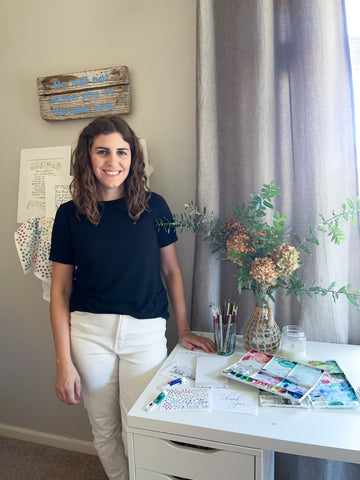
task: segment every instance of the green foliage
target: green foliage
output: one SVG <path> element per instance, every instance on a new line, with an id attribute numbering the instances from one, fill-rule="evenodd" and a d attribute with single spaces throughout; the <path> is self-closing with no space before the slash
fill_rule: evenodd
<path id="1" fill-rule="evenodd" d="M 310 287 L 304 284 L 295 271 L 301 264 L 292 271 L 279 276 L 273 285 L 265 287 L 250 275 L 251 265 L 254 260 L 270 258 L 272 252 L 283 245 L 284 239 L 290 236 L 284 227 L 288 216 L 281 216 L 279 212 L 274 211 L 273 199 L 278 195 L 280 189 L 272 182 L 263 185 L 257 195 L 251 194 L 249 203 L 232 207 L 233 217 L 245 227 L 249 235 L 246 242 L 248 249 L 243 251 L 227 246 L 226 242 L 228 237 L 224 231 L 224 220 L 214 220 L 207 212 L 206 207 L 201 210 L 192 202 L 186 205 L 183 213 L 174 215 L 174 221 L 165 220 L 158 222 L 158 226 L 162 226 L 168 229 L 176 228 L 180 231 L 189 230 L 202 236 L 205 241 L 210 241 L 214 246 L 214 252 L 221 251 L 224 255 L 222 259 L 235 263 L 238 268 L 236 276 L 239 292 L 251 289 L 257 295 L 267 294 L 273 299 L 273 292 L 278 289 L 283 290 L 283 296 L 294 294 L 299 302 L 303 294 L 313 299 L 320 298 L 330 295 L 335 303 L 344 294 L 350 303 L 360 310 L 360 289 L 353 292 L 351 283 L 336 289 L 336 283 L 332 282 L 327 288 L 314 284 Z M 308 232 L 303 239 L 296 233 L 292 235 L 296 252 L 312 255 L 312 248 L 320 246 L 319 235 L 324 233 L 335 245 L 340 245 L 345 239 L 345 235 L 340 225 L 341 221 L 351 222 L 356 226 L 360 209 L 360 197 L 354 202 L 350 199 L 346 199 L 338 213 L 332 211 L 328 219 L 320 213 L 320 222 L 316 227 L 308 226 Z"/>

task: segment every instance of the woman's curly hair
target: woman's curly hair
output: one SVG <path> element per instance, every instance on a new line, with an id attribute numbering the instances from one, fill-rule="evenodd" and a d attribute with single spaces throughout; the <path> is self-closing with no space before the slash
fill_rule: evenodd
<path id="1" fill-rule="evenodd" d="M 70 187 L 73 199 L 78 213 L 86 216 L 90 222 L 97 225 L 100 222 L 101 214 L 98 207 L 98 203 L 96 191 L 96 178 L 93 172 L 90 155 L 90 151 L 94 140 L 98 135 L 116 133 L 120 133 L 125 141 L 130 145 L 131 155 L 131 162 L 129 174 L 124 183 L 125 198 L 128 214 L 136 222 L 147 207 L 150 195 L 150 191 L 146 184 L 145 165 L 144 156 L 137 137 L 129 125 L 118 115 L 112 116 L 99 116 L 83 129 L 79 137 L 77 145 L 72 155 L 72 162 L 73 180 Z"/>

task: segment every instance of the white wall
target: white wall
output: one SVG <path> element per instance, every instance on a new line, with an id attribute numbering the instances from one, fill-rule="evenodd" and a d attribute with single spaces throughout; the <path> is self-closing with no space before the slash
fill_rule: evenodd
<path id="1" fill-rule="evenodd" d="M 24 276 L 17 256 L 13 235 L 18 226 L 16 222 L 20 149 L 73 144 L 79 132 L 88 121 L 82 120 L 46 122 L 40 116 L 36 79 L 45 76 L 122 65 L 129 66 L 133 108 L 127 119 L 138 135 L 146 139 L 150 158 L 155 168 L 151 181 L 152 189 L 165 196 L 173 211 L 180 211 L 185 203 L 195 197 L 195 0 L 84 0 L 55 2 L 51 0 L 2 0 L 0 21 L 1 83 L 1 206 L 1 247 L 0 424 L 89 441 L 91 436 L 84 407 L 65 407 L 54 396 L 54 379 L 55 373 L 53 343 L 48 314 L 48 304 L 41 299 L 41 283 L 32 275 Z M 179 249 L 189 304 L 192 275 L 193 241 L 191 235 L 180 238 Z M 168 335 L 170 347 L 176 343 L 176 333 L 170 320 Z"/>

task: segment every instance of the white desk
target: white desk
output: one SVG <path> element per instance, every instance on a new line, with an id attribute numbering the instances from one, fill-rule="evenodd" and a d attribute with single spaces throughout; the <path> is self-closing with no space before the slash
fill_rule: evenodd
<path id="1" fill-rule="evenodd" d="M 157 386 L 167 380 L 163 377 L 156 374 L 128 414 L 128 438 L 130 473 L 131 480 L 171 480 L 180 478 L 195 480 L 238 480 L 240 471 L 242 480 L 263 480 L 273 478 L 272 451 L 357 463 L 360 463 L 360 409 L 309 409 L 278 407 L 259 407 L 257 416 L 221 411 L 199 412 L 160 412 L 158 407 L 150 412 L 145 412 L 142 408 L 158 394 Z M 308 359 L 321 360 L 335 359 L 344 371 L 355 388 L 360 385 L 360 346 L 307 342 Z M 237 361 L 245 352 L 241 337 L 238 337 L 236 351 L 229 359 L 229 365 Z M 229 379 L 229 388 L 236 390 L 245 390 L 254 388 Z M 183 347 L 177 346 L 165 362 L 170 363 L 177 350 Z M 208 450 L 191 447 L 206 446 Z M 188 445 L 179 445 L 176 441 Z"/>

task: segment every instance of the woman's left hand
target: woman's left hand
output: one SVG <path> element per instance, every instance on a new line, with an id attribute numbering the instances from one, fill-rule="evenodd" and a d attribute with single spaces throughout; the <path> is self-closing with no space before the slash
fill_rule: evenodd
<path id="1" fill-rule="evenodd" d="M 207 353 L 215 353 L 216 351 L 214 342 L 211 339 L 197 335 L 189 331 L 184 331 L 179 334 L 179 342 L 181 346 L 189 350 L 195 350 L 195 348 L 199 348 L 203 349 Z"/>

